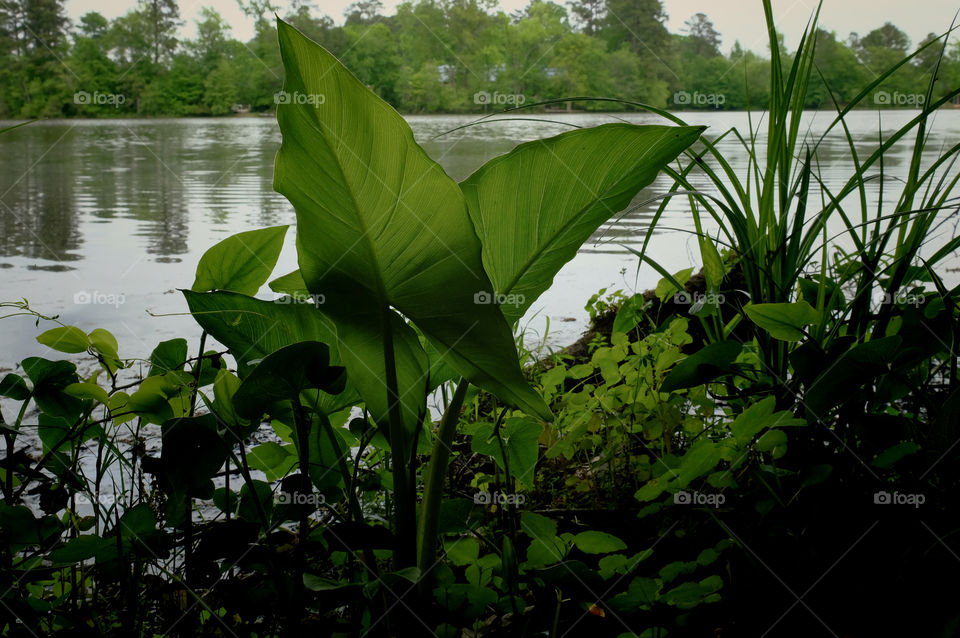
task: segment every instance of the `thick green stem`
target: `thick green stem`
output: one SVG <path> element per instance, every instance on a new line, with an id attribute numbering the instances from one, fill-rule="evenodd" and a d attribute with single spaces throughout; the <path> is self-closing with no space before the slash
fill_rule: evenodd
<path id="1" fill-rule="evenodd" d="M 418 536 L 418 565 L 424 575 L 431 568 L 436 558 L 437 538 L 440 506 L 443 499 L 443 489 L 450 456 L 452 442 L 456 434 L 460 413 L 469 385 L 466 379 L 461 378 L 442 418 L 434 443 L 427 469 Z"/>
<path id="2" fill-rule="evenodd" d="M 387 393 L 392 472 L 394 484 L 395 534 L 394 563 L 395 569 L 413 566 L 416 562 L 416 538 L 415 491 L 411 489 L 407 470 L 408 466 L 406 432 L 403 424 L 392 330 L 389 314 L 384 314 L 384 353 Z"/>
<path id="3" fill-rule="evenodd" d="M 298 508 L 300 515 L 298 529 L 298 542 L 296 552 L 297 558 L 296 562 L 297 576 L 293 585 L 295 593 L 291 600 L 289 615 L 290 621 L 296 624 L 300 621 L 298 615 L 302 610 L 306 594 L 303 582 L 303 576 L 306 565 L 306 555 L 307 537 L 309 533 L 310 497 L 312 493 L 312 485 L 309 473 L 309 437 L 311 421 L 306 414 L 298 396 L 294 396 L 292 401 L 298 448 L 300 477 Z"/>
<path id="4" fill-rule="evenodd" d="M 190 581 L 192 562 L 193 525 L 192 520 L 192 497 L 189 493 L 184 495 L 185 503 L 185 517 L 183 526 L 184 538 L 184 572 L 188 582 Z M 204 349 L 207 336 L 205 329 L 201 335 L 197 361 L 193 371 L 194 385 L 191 391 L 189 417 L 194 417 L 197 397 L 199 392 L 199 382 L 202 370 Z"/>
<path id="5" fill-rule="evenodd" d="M 204 358 L 204 349 L 208 333 L 204 330 L 201 334 L 197 362 L 193 370 L 194 386 L 191 393 L 190 402 L 190 407 L 189 416 L 193 418 L 196 406 L 196 401 L 199 391 L 199 380 L 201 375 Z"/>
<path id="6" fill-rule="evenodd" d="M 344 481 L 344 486 L 346 491 L 348 504 L 348 511 L 350 516 L 354 521 L 363 522 L 363 514 L 356 493 L 352 479 L 352 474 L 346 462 L 346 456 L 340 445 L 340 441 L 334 432 L 333 427 L 326 414 L 318 413 L 321 426 L 325 431 L 331 446 L 338 461 L 339 468 Z"/>
<path id="7" fill-rule="evenodd" d="M 6 447 L 6 479 L 3 485 L 3 493 L 6 504 L 12 504 L 13 488 L 13 482 L 15 462 L 13 454 L 14 442 L 13 438 L 8 432 L 4 431 L 3 436 Z M 4 425 L 2 414 L 0 414 L 0 425 Z"/>
<path id="8" fill-rule="evenodd" d="M 516 493 L 516 482 L 510 470 L 507 451 L 504 445 L 501 430 L 504 418 L 506 414 L 506 407 L 501 412 L 494 429 L 503 461 L 507 487 L 512 493 Z M 511 547 L 515 546 L 517 532 L 516 525 L 516 506 L 508 501 L 503 510 L 508 522 L 507 534 L 504 538 L 504 543 L 509 542 Z M 516 615 L 518 611 L 516 603 L 516 593 L 515 586 L 516 582 L 515 563 L 509 564 L 504 559 L 503 566 L 506 576 L 512 611 Z"/>
<path id="9" fill-rule="evenodd" d="M 299 533 L 299 548 L 302 559 L 309 525 L 309 511 L 306 504 L 312 492 L 312 486 L 309 474 L 309 442 L 310 422 L 298 397 L 293 397 L 293 411 L 296 430 L 299 458 L 300 480 L 299 488 L 301 501 L 299 501 L 300 520 L 298 529 Z"/>
<path id="10" fill-rule="evenodd" d="M 271 528 L 270 523 L 265 510 L 255 489 L 255 484 L 249 469 L 243 441 L 241 441 L 239 447 L 240 457 L 238 461 L 235 457 L 234 462 L 238 465 L 245 482 L 253 497 L 253 501 L 265 536 L 269 543 Z"/>

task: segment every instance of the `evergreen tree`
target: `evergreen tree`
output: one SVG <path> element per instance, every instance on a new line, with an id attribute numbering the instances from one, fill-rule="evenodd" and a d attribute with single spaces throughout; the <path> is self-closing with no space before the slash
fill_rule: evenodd
<path id="1" fill-rule="evenodd" d="M 670 36 L 664 24 L 668 17 L 660 0 L 607 0 L 607 12 L 605 33 L 611 49 L 615 49 L 625 42 L 629 44 L 634 53 L 642 53 L 646 56 L 652 53 L 660 55 L 670 43 Z"/>
<path id="2" fill-rule="evenodd" d="M 602 29 L 606 19 L 606 4 L 605 0 L 571 0 L 568 4 L 573 15 L 576 16 L 576 22 L 582 32 L 588 35 L 595 35 Z"/>
<path id="3" fill-rule="evenodd" d="M 182 24 L 180 18 L 177 0 L 139 0 L 138 10 L 144 15 L 146 22 L 149 27 L 149 36 L 152 49 L 152 60 L 154 65 L 159 64 L 162 56 L 168 56 L 174 53 L 177 43 L 176 32 Z"/>
<path id="4" fill-rule="evenodd" d="M 714 25 L 704 13 L 697 13 L 685 22 L 685 28 L 693 54 L 706 58 L 716 57 L 720 55 L 720 48 L 721 40 L 719 32 L 715 29 Z"/>
<path id="5" fill-rule="evenodd" d="M 63 115 L 72 100 L 71 77 L 72 71 L 67 67 L 64 61 L 68 53 L 67 31 L 69 23 L 62 0 L 22 0 L 22 49 L 25 64 L 20 66 L 25 76 L 25 82 L 20 84 L 26 88 L 20 115 L 26 117 L 55 117 Z"/>

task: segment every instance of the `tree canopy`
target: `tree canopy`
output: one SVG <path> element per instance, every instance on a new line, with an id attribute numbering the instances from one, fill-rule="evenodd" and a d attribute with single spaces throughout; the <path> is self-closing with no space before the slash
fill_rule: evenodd
<path id="1" fill-rule="evenodd" d="M 380 0 L 357 0 L 345 10 L 341 26 L 306 0 L 291 4 L 285 19 L 340 58 L 364 83 L 402 112 L 487 112 L 525 103 L 575 96 L 609 97 L 669 108 L 740 108 L 762 106 L 767 99 L 768 60 L 761 54 L 744 50 L 738 42 L 725 42 L 706 13 L 691 15 L 679 33 L 669 33 L 662 0 L 569 0 L 566 4 L 533 0 L 523 9 L 507 15 L 494 0 L 406 0 L 388 17 Z M 8 0 L 0 5 L 0 117 L 31 118 L 37 117 L 186 116 L 273 111 L 283 80 L 271 0 L 240 0 L 241 10 L 255 21 L 255 36 L 248 42 L 237 41 L 221 14 L 207 6 L 199 12 L 194 40 L 178 39 L 183 20 L 176 0 L 141 0 L 127 13 L 113 20 L 91 11 L 74 23 L 67 19 L 63 0 Z M 879 68 L 889 67 L 912 50 L 906 33 L 888 22 L 862 36 L 853 33 L 845 40 L 826 30 L 816 31 L 818 82 L 808 97 L 808 107 L 825 107 L 851 99 Z M 936 42 L 887 81 L 876 106 L 913 106 L 927 84 L 924 75 L 935 67 L 941 44 Z M 951 46 L 937 76 L 944 87 L 960 83 L 960 48 Z M 614 110 L 625 107 L 610 102 L 578 103 L 575 108 Z M 938 36 L 931 34 L 919 46 Z"/>

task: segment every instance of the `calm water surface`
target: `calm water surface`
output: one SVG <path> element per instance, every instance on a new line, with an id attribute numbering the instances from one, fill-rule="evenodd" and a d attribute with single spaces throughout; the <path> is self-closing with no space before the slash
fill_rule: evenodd
<path id="1" fill-rule="evenodd" d="M 162 339 L 200 335 L 177 289 L 191 286 L 196 264 L 205 248 L 233 233 L 264 226 L 296 223 L 290 203 L 272 190 L 273 159 L 281 140 L 274 118 L 82 121 L 38 122 L 0 137 L 0 301 L 27 298 L 35 309 L 86 330 L 104 327 L 119 337 L 122 357 L 143 357 Z M 602 286 L 634 291 L 652 287 L 660 277 L 649 267 L 637 268 L 637 260 L 623 246 L 639 247 L 653 209 L 648 207 L 605 226 L 584 246 L 577 257 L 560 272 L 553 287 L 533 306 L 527 318 L 532 340 L 543 333 L 546 317 L 550 318 L 549 344 L 564 345 L 577 337 L 585 324 L 584 302 Z M 439 134 L 475 119 L 463 116 L 409 116 L 416 137 L 455 180 L 463 179 L 488 159 L 509 150 L 518 143 L 570 130 L 570 124 L 585 126 L 617 120 L 607 115 L 562 114 L 546 116 L 558 123 L 527 120 L 480 124 L 433 140 Z M 685 200 L 673 199 L 649 252 L 672 271 L 700 263 L 694 238 L 682 230 L 694 227 Z M 0 370 L 12 368 L 22 357 L 46 353 L 34 338 L 50 325 L 35 326 L 29 317 L 0 320 Z M 883 113 L 857 112 L 848 119 L 853 134 L 865 151 L 915 115 L 912 111 Z M 850 155 L 842 136 L 832 135 L 820 149 L 821 172 L 832 187 L 843 183 L 850 172 Z M 707 124 L 714 136 L 734 126 L 747 131 L 746 113 L 686 113 L 689 123 Z M 933 150 L 960 141 L 960 111 L 946 111 L 935 116 Z M 889 172 L 902 177 L 912 148 L 904 143 L 885 162 Z M 282 274 L 297 267 L 292 228 L 275 274 Z M 898 193 L 901 185 L 894 179 L 869 183 L 871 197 Z M 721 143 L 735 167 L 745 167 L 746 153 L 732 140 Z M 830 116 L 809 114 L 804 124 L 814 135 L 829 125 Z M 662 178 L 638 196 L 638 201 L 665 193 L 671 182 Z M 939 245 L 955 233 L 953 225 L 942 227 L 932 242 Z M 652 116 L 630 115 L 625 118 L 636 123 L 657 121 Z M 273 298 L 265 287 L 259 296 Z"/>

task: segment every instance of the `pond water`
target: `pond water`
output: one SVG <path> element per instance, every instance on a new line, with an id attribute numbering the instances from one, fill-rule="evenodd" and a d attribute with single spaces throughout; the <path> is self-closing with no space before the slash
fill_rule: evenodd
<path id="1" fill-rule="evenodd" d="M 0 136 L 0 300 L 28 299 L 34 309 L 89 331 L 102 326 L 117 335 L 123 357 L 146 357 L 159 340 L 200 335 L 177 289 L 191 286 L 197 261 L 205 249 L 232 233 L 264 226 L 296 223 L 292 206 L 272 189 L 273 160 L 281 138 L 275 119 L 253 117 L 220 119 L 57 121 L 35 123 Z M 550 318 L 549 344 L 562 346 L 575 340 L 586 325 L 585 301 L 601 287 L 638 291 L 653 287 L 660 277 L 649 266 L 640 267 L 624 245 L 639 247 L 654 209 L 647 206 L 603 227 L 559 274 L 554 285 L 533 307 L 526 318 L 531 343 L 543 336 L 546 317 Z M 417 138 L 454 179 L 463 179 L 484 162 L 522 142 L 569 130 L 570 125 L 586 126 L 624 119 L 639 123 L 660 121 L 648 115 L 548 114 L 479 125 L 436 138 L 441 133 L 476 119 L 469 116 L 412 116 L 408 119 Z M 694 227 L 685 198 L 674 198 L 648 251 L 671 271 L 700 264 L 696 242 L 688 231 Z M 36 343 L 35 337 L 51 325 L 35 326 L 33 318 L 17 317 L 0 321 L 0 371 L 13 368 L 25 356 L 61 357 Z M 913 111 L 863 112 L 848 116 L 850 131 L 865 151 L 917 114 Z M 820 148 L 820 170 L 829 186 L 842 184 L 851 171 L 851 155 L 841 134 L 831 134 Z M 715 136 L 734 126 L 748 130 L 748 114 L 736 112 L 685 113 L 687 122 L 708 125 Z M 960 110 L 938 112 L 934 122 L 933 153 L 960 140 Z M 913 146 L 906 142 L 886 158 L 886 170 L 902 178 Z M 747 155 L 732 137 L 720 146 L 737 169 L 746 166 Z M 275 273 L 282 274 L 296 268 L 293 228 Z M 831 122 L 828 113 L 806 115 L 803 127 L 815 136 Z M 893 179 L 869 183 L 871 196 L 897 194 L 902 185 Z M 663 177 L 638 196 L 638 201 L 666 193 L 671 182 Z M 932 242 L 939 245 L 955 233 L 953 225 L 942 227 Z M 273 297 L 265 287 L 261 296 Z"/>

